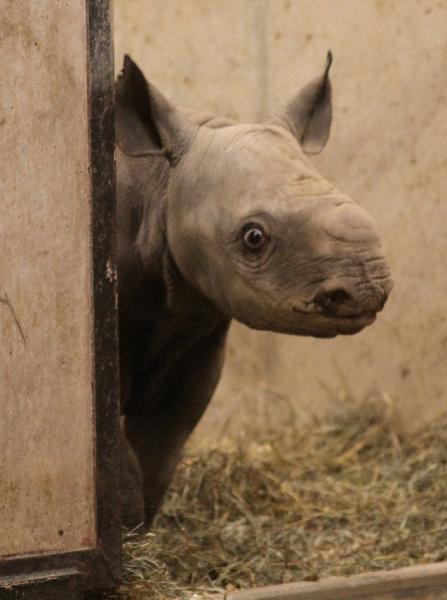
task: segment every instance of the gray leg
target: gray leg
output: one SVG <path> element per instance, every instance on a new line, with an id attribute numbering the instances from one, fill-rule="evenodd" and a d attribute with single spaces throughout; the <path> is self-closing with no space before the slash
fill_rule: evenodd
<path id="1" fill-rule="evenodd" d="M 139 531 L 143 526 L 145 518 L 144 511 L 143 478 L 140 466 L 138 460 L 127 439 L 122 429 L 120 435 L 120 441 L 119 456 L 120 460 L 119 479 L 119 485 L 121 516 L 122 525 L 129 530 Z"/>
<path id="2" fill-rule="evenodd" d="M 224 325 L 198 343 L 190 350 L 175 384 L 157 406 L 127 417 L 125 429 L 126 435 L 139 461 L 143 477 L 143 487 L 145 511 L 145 527 L 149 528 L 156 513 L 159 508 L 176 466 L 180 458 L 183 445 L 203 414 L 211 398 L 219 378 L 223 361 L 224 344 L 228 325 Z"/>

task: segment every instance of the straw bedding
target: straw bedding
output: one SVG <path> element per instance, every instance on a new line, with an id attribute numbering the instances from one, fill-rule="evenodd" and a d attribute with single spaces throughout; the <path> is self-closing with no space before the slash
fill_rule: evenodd
<path id="1" fill-rule="evenodd" d="M 127 535 L 124 545 L 124 580 L 120 591 L 92 597 L 121 600 L 202 599 L 222 596 L 226 590 L 302 580 L 313 580 L 332 575 L 348 575 L 378 569 L 386 569 L 447 559 L 447 433 L 445 418 L 410 435 L 403 435 L 385 407 L 377 403 L 359 405 L 348 402 L 325 420 L 303 428 L 289 426 L 264 433 L 256 441 L 189 450 L 181 464 L 153 531 L 143 537 Z"/>

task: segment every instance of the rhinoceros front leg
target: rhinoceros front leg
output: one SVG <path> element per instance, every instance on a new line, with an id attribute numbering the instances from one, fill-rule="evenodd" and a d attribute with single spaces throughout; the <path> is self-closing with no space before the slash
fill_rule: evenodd
<path id="1" fill-rule="evenodd" d="M 119 488 L 120 498 L 121 520 L 123 526 L 130 530 L 140 531 L 144 524 L 145 517 L 143 487 L 143 477 L 138 459 L 127 439 L 123 430 L 120 430 L 119 451 Z"/>
<path id="2" fill-rule="evenodd" d="M 180 373 L 173 374 L 175 382 L 157 406 L 126 417 L 125 429 L 126 435 L 139 461 L 143 478 L 144 511 L 145 515 L 144 523 L 145 528 L 149 528 L 160 505 L 180 457 L 185 442 L 203 414 L 211 398 L 219 379 L 223 362 L 225 339 L 229 323 L 222 323 L 210 334 L 200 340 L 188 353 L 179 369 Z"/>

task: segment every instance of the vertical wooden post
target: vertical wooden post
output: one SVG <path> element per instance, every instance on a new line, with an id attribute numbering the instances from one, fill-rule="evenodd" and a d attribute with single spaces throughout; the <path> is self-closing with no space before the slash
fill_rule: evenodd
<path id="1" fill-rule="evenodd" d="M 120 546 L 117 480 L 118 389 L 116 273 L 114 255 L 115 173 L 114 169 L 113 74 L 111 20 L 109 0 L 44 0 L 30 3 L 26 0 L 5 0 L 0 27 L 4 68 L 0 90 L 0 151 L 3 168 L 0 186 L 1 223 L 0 240 L 0 598 L 76 599 L 83 589 L 110 587 L 118 583 Z"/>

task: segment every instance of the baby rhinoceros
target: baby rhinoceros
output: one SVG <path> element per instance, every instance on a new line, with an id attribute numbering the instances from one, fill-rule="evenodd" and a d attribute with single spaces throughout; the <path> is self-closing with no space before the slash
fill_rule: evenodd
<path id="1" fill-rule="evenodd" d="M 383 255 L 375 225 L 366 212 L 317 173 L 305 155 L 321 151 L 328 139 L 331 115 L 330 53 L 324 70 L 262 124 L 240 124 L 204 113 L 182 112 L 167 101 L 127 55 L 116 88 L 117 191 L 118 195 L 118 249 L 121 393 L 123 420 L 121 475 L 122 522 L 129 528 L 150 526 L 169 483 L 184 444 L 209 403 L 220 376 L 228 327 L 233 318 L 252 328 L 297 335 L 327 338 L 342 334 L 355 334 L 371 323 L 382 308 L 392 287 L 389 269 Z"/>

